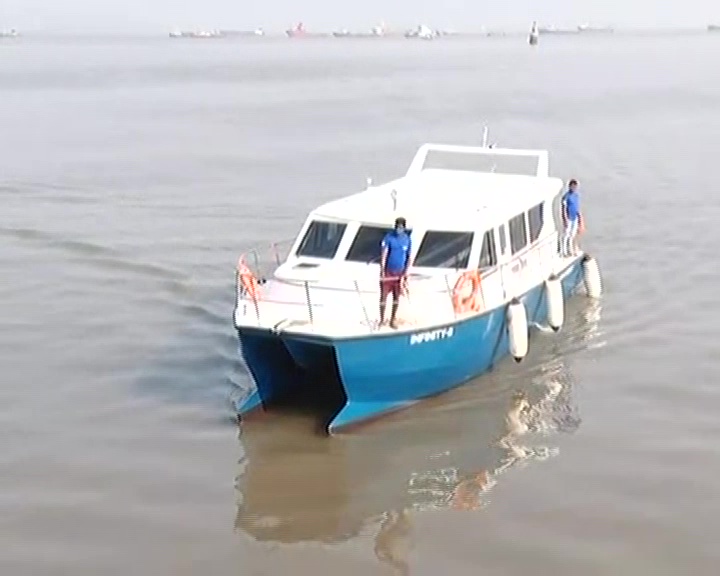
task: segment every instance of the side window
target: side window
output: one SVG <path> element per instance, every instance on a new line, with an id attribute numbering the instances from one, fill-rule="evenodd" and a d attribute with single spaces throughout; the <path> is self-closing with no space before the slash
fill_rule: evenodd
<path id="1" fill-rule="evenodd" d="M 525 220 L 525 214 L 523 213 L 509 220 L 509 226 L 511 247 L 512 255 L 523 249 L 527 244 L 527 234 Z"/>
<path id="2" fill-rule="evenodd" d="M 498 231 L 500 246 L 500 253 L 501 255 L 505 254 L 506 250 L 506 227 L 504 224 L 499 227 Z"/>
<path id="3" fill-rule="evenodd" d="M 544 222 L 544 204 L 540 203 L 529 210 L 528 215 L 530 238 L 530 243 L 534 242 L 539 238 Z"/>
<path id="4" fill-rule="evenodd" d="M 478 269 L 484 269 L 497 265 L 497 259 L 494 235 L 494 230 L 489 230 L 484 235 L 480 255 Z"/>
<path id="5" fill-rule="evenodd" d="M 296 256 L 303 256 L 332 259 L 335 255 L 346 228 L 346 224 L 342 223 L 322 221 L 317 220 L 312 222 L 308 228 L 300 245 L 296 252 Z"/>
<path id="6" fill-rule="evenodd" d="M 386 234 L 391 228 L 368 226 L 361 226 L 358 231 L 346 256 L 346 260 L 355 262 L 372 263 L 380 262 L 382 240 Z"/>
<path id="7" fill-rule="evenodd" d="M 414 266 L 423 267 L 448 268 L 467 268 L 474 235 L 474 232 L 434 231 L 427 231 L 423 238 L 414 262 Z"/>

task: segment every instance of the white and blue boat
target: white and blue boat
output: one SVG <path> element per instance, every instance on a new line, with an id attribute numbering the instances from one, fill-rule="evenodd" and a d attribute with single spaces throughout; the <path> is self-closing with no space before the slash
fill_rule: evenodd
<path id="1" fill-rule="evenodd" d="M 236 405 L 241 417 L 291 394 L 313 400 L 330 381 L 339 387 L 343 400 L 327 429 L 331 433 L 457 387 L 491 369 L 502 358 L 510 353 L 518 362 L 526 355 L 531 326 L 549 326 L 557 331 L 563 324 L 565 301 L 583 285 L 588 296 L 598 298 L 602 290 L 597 260 L 580 251 L 570 258 L 560 254 L 562 180 L 550 176 L 548 151 L 500 148 L 485 145 L 479 146 L 421 145 L 404 177 L 327 203 L 311 211 L 287 253 L 278 245 L 265 252 L 256 249 L 239 258 L 234 323 L 239 335 L 242 356 L 256 386 Z M 398 216 L 406 217 L 413 241 L 407 293 L 401 300 L 398 329 L 378 325 L 380 241 Z"/>

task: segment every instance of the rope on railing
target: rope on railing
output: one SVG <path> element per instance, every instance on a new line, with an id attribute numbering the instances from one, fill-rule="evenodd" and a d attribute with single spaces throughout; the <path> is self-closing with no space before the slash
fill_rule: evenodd
<path id="1" fill-rule="evenodd" d="M 357 280 L 354 280 L 354 285 L 359 298 L 360 302 L 365 318 L 368 327 L 371 327 L 369 315 L 365 306 L 364 301 L 361 294 Z"/>
<path id="2" fill-rule="evenodd" d="M 448 281 L 448 275 L 444 275 L 444 280 L 446 287 L 447 292 L 451 306 L 453 310 L 454 317 L 457 318 L 457 311 L 455 310 L 455 306 L 452 305 L 453 301 L 453 294 Z"/>

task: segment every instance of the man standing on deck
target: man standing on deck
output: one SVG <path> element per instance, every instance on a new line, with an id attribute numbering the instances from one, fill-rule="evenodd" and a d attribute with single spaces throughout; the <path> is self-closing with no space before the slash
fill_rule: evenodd
<path id="1" fill-rule="evenodd" d="M 407 270 L 410 262 L 411 246 L 411 239 L 406 230 L 406 218 L 398 217 L 395 221 L 394 229 L 386 234 L 381 243 L 380 282 L 380 325 L 384 325 L 386 301 L 388 294 L 392 293 L 393 300 L 390 324 L 391 328 L 397 328 L 396 319 L 400 296 L 405 286 Z"/>
<path id="2" fill-rule="evenodd" d="M 577 180 L 571 179 L 569 183 L 567 192 L 562 196 L 562 212 L 564 228 L 564 232 L 561 245 L 561 252 L 562 256 L 567 257 L 575 256 L 577 252 L 576 239 L 578 233 L 582 231 L 583 227 L 583 222 L 580 210 L 580 205 L 579 196 L 577 192 Z"/>

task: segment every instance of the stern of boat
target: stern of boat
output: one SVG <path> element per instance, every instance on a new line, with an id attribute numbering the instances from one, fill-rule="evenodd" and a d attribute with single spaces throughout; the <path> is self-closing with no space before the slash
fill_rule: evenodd
<path id="1" fill-rule="evenodd" d="M 344 392 L 337 376 L 337 367 L 333 346 L 328 343 L 307 341 L 266 330 L 239 328 L 240 352 L 254 384 L 236 405 L 239 416 L 247 416 L 260 408 L 268 409 L 275 406 L 290 405 L 301 408 L 305 405 L 309 407 L 326 406 L 329 402 L 340 403 L 345 401 Z"/>
<path id="2" fill-rule="evenodd" d="M 332 341 L 322 334 L 328 326 L 343 326 L 342 318 L 328 318 L 322 288 L 312 287 L 310 280 L 289 281 L 276 278 L 275 271 L 283 262 L 291 242 L 275 244 L 246 253 L 240 258 L 236 272 L 236 300 L 234 310 L 234 323 L 240 341 L 240 353 L 252 380 L 242 398 L 235 403 L 238 414 L 245 417 L 258 409 L 287 404 L 298 407 L 324 405 L 332 399 L 341 403 L 345 400 L 337 376 L 337 365 Z M 353 290 L 339 291 L 330 312 L 335 312 L 337 304 L 354 320 L 361 321 L 364 317 L 358 304 L 358 296 Z"/>

